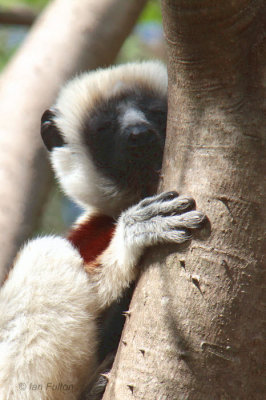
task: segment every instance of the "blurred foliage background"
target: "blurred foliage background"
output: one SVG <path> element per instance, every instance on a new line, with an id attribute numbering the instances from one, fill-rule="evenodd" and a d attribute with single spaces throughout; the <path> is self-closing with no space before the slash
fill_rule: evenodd
<path id="1" fill-rule="evenodd" d="M 165 60 L 166 58 L 164 44 L 160 5 L 160 0 L 149 0 L 138 21 L 134 29 L 123 45 L 116 60 L 117 63 L 155 58 Z M 38 228 L 34 235 L 42 233 L 55 234 L 65 232 L 81 212 L 78 206 L 75 205 L 62 194 L 55 181 L 53 187 L 50 193 L 44 212 L 40 220 Z M 3 23 L 0 19 L 0 72 L 22 43 L 31 27 L 31 24 L 11 24 Z M 0 14 L 9 11 L 28 14 L 33 21 L 50 1 L 48 0 L 0 0 Z"/>

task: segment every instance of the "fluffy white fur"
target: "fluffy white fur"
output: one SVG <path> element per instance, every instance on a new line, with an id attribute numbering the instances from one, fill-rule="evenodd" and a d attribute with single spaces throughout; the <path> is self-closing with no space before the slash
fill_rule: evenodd
<path id="1" fill-rule="evenodd" d="M 0 292 L 0 399 L 7 400 L 64 400 L 77 399 L 80 392 L 86 380 L 95 367 L 95 355 L 96 337 L 95 324 L 88 277 L 83 268 L 83 262 L 78 253 L 67 240 L 56 237 L 46 237 L 29 242 L 19 254 L 15 265 Z M 55 390 L 46 386 L 50 383 L 59 387 Z M 59 388 L 62 384 L 68 386 L 65 391 Z M 34 391 L 34 385 L 38 385 L 39 389 Z"/>

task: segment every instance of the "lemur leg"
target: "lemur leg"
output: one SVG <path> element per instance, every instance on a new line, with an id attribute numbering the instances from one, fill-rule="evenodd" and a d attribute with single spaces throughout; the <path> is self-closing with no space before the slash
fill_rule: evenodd
<path id="1" fill-rule="evenodd" d="M 97 259 L 98 266 L 93 271 L 90 276 L 94 286 L 95 294 L 98 298 L 97 302 L 100 308 L 104 308 L 121 296 L 123 292 L 136 277 L 136 266 L 142 254 L 147 247 L 161 243 L 182 243 L 191 238 L 191 229 L 199 228 L 205 218 L 204 214 L 198 211 L 189 211 L 195 204 L 193 199 L 189 197 L 180 196 L 175 192 L 164 192 L 164 193 L 147 198 L 141 201 L 121 214 L 113 237 L 108 247 Z"/>
<path id="2" fill-rule="evenodd" d="M 78 252 L 67 240 L 57 237 L 45 237 L 29 242 L 18 255 L 16 262 L 0 292 L 0 398 L 7 400 L 45 400 L 49 399 L 58 400 L 76 400 L 88 377 L 94 371 L 96 363 L 95 347 L 97 347 L 96 330 L 96 324 L 91 312 L 94 308 L 92 295 L 88 279 L 88 274 L 84 271 L 83 262 Z"/>

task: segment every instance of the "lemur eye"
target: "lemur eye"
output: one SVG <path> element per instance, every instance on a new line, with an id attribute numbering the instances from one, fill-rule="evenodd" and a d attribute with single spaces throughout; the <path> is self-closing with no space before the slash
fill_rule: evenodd
<path id="1" fill-rule="evenodd" d="M 47 109 L 43 114 L 41 120 L 41 136 L 44 143 L 48 151 L 52 151 L 54 147 L 60 147 L 64 146 L 65 142 L 63 138 L 61 133 L 57 127 L 53 119 L 55 115 L 55 110 L 51 109 Z"/>

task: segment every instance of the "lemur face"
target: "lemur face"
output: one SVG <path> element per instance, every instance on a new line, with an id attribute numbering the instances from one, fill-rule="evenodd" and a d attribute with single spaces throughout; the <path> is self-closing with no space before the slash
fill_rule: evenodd
<path id="1" fill-rule="evenodd" d="M 131 90 L 126 90 L 119 95 L 108 99 L 96 105 L 85 121 L 82 133 L 83 140 L 89 150 L 93 162 L 102 174 L 121 190 L 128 190 L 139 193 L 143 197 L 154 193 L 158 182 L 158 175 L 161 168 L 166 129 L 167 103 L 166 97 L 156 95 L 142 88 L 135 88 Z"/>
<path id="2" fill-rule="evenodd" d="M 155 192 L 161 168 L 166 129 L 167 109 L 167 78 L 163 85 L 155 80 L 156 67 L 165 79 L 165 70 L 160 63 L 143 63 L 122 66 L 109 70 L 102 70 L 87 74 L 79 81 L 75 80 L 75 85 L 70 85 L 68 91 L 60 97 L 54 109 L 46 111 L 43 116 L 41 133 L 46 146 L 51 153 L 52 164 L 61 184 L 68 195 L 83 205 L 90 205 L 113 215 L 142 198 Z M 147 64 L 153 77 L 148 76 L 147 71 Z M 143 80 L 136 79 L 136 70 Z M 144 78 L 140 75 L 144 68 Z M 126 74 L 125 67 L 129 69 Z M 134 65 L 135 70 L 131 72 Z"/>

